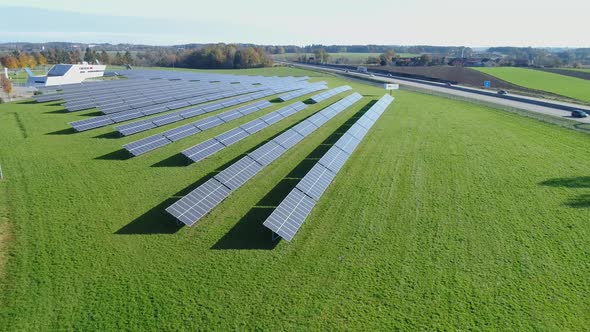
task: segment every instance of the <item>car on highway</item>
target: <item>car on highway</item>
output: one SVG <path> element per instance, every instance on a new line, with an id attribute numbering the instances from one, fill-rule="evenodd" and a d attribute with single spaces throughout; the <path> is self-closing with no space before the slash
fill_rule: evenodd
<path id="1" fill-rule="evenodd" d="M 497 93 L 497 94 L 502 95 L 507 95 L 508 93 L 507 91 L 503 90 L 499 90 Z"/>
<path id="2" fill-rule="evenodd" d="M 575 118 L 584 118 L 590 116 L 585 111 L 579 110 L 575 110 L 571 112 L 571 116 Z"/>

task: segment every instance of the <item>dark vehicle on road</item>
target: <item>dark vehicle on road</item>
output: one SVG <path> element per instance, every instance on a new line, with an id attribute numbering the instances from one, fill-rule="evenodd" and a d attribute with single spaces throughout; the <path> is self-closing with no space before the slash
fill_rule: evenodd
<path id="1" fill-rule="evenodd" d="M 572 110 L 571 116 L 575 118 L 584 118 L 590 116 L 585 111 L 579 110 L 574 110 L 573 112 Z"/>
<path id="2" fill-rule="evenodd" d="M 499 90 L 497 93 L 497 94 L 502 95 L 506 95 L 508 94 L 507 91 L 503 90 Z"/>

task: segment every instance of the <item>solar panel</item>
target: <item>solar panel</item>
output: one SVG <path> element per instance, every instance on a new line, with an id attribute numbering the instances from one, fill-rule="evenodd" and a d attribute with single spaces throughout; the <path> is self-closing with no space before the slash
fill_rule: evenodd
<path id="1" fill-rule="evenodd" d="M 163 133 L 163 135 L 167 137 L 169 140 L 173 141 L 177 141 L 181 139 L 185 138 L 200 132 L 201 130 L 191 124 L 187 124 L 170 130 Z"/>
<path id="2" fill-rule="evenodd" d="M 138 118 L 145 116 L 141 112 L 137 111 L 138 112 L 125 112 L 119 115 L 117 115 L 111 116 L 111 119 L 116 123 L 118 123 Z"/>
<path id="3" fill-rule="evenodd" d="M 147 116 L 163 112 L 168 110 L 165 106 L 161 105 L 154 105 L 156 106 L 151 106 L 140 109 L 141 112 L 146 116 Z"/>
<path id="4" fill-rule="evenodd" d="M 255 120 L 249 122 L 241 126 L 241 128 L 248 132 L 249 134 L 253 134 L 263 129 L 269 125 L 265 122 L 259 119 L 255 119 Z"/>
<path id="5" fill-rule="evenodd" d="M 288 149 L 300 142 L 304 137 L 296 131 L 292 129 L 289 129 L 280 135 L 274 138 L 273 141 L 277 143 L 283 147 L 283 148 Z"/>
<path id="6" fill-rule="evenodd" d="M 284 117 L 277 111 L 270 113 L 259 118 L 264 121 L 269 125 L 271 125 L 283 119 Z"/>
<path id="7" fill-rule="evenodd" d="M 362 139 L 369 128 L 362 127 L 359 123 L 363 118 L 368 119 L 371 115 L 364 114 L 336 143 L 303 178 L 285 199 L 269 217 L 263 224 L 277 234 L 286 240 L 290 241 L 298 230 L 313 208 L 315 202 L 319 200 L 336 175 L 360 141 L 357 137 Z M 382 113 L 376 110 L 385 109 L 393 99 L 383 97 L 368 112 L 374 111 L 373 115 L 379 115 Z M 336 110 L 351 104 L 351 98 L 333 108 Z M 372 120 L 364 123 L 372 124 Z"/>
<path id="8" fill-rule="evenodd" d="M 215 137 L 215 139 L 222 143 L 223 145 L 228 146 L 233 144 L 237 142 L 250 135 L 248 132 L 239 127 L 237 127 Z"/>
<path id="9" fill-rule="evenodd" d="M 181 153 L 194 162 L 197 162 L 204 159 L 220 150 L 224 148 L 225 146 L 214 138 L 212 138 L 186 150 Z"/>
<path id="10" fill-rule="evenodd" d="M 224 122 L 228 122 L 235 119 L 239 118 L 243 116 L 243 114 L 236 110 L 232 110 L 232 111 L 225 112 L 221 114 L 218 115 L 219 119 L 220 117 Z"/>
<path id="11" fill-rule="evenodd" d="M 374 121 L 368 118 L 369 117 L 362 117 L 355 123 L 367 129 L 371 128 L 374 123 Z"/>
<path id="12" fill-rule="evenodd" d="M 192 108 L 183 111 L 179 114 L 183 119 L 187 119 L 190 118 L 203 114 L 205 114 L 205 111 L 199 108 Z"/>
<path id="13" fill-rule="evenodd" d="M 341 86 L 322 93 L 316 95 L 311 97 L 310 99 L 316 103 L 318 103 L 322 101 L 332 97 L 338 94 L 352 89 L 350 86 Z"/>
<path id="14" fill-rule="evenodd" d="M 246 156 L 213 177 L 228 187 L 232 190 L 236 190 L 238 188 L 259 172 L 264 167 L 248 156 Z"/>
<path id="15" fill-rule="evenodd" d="M 214 127 L 222 124 L 225 122 L 217 116 L 213 116 L 193 123 L 193 125 L 197 127 L 203 131 Z"/>
<path id="16" fill-rule="evenodd" d="M 158 134 L 153 136 L 148 137 L 135 142 L 130 143 L 123 146 L 125 149 L 135 156 L 137 156 L 147 152 L 166 145 L 171 143 L 171 141 L 161 134 Z"/>
<path id="17" fill-rule="evenodd" d="M 225 186 L 217 180 L 212 178 L 166 209 L 166 211 L 188 226 L 191 226 L 212 210 L 217 205 L 227 197 L 231 193 L 230 189 Z"/>
<path id="18" fill-rule="evenodd" d="M 277 143 L 273 141 L 269 141 L 249 154 L 250 157 L 261 165 L 266 166 L 268 165 L 282 155 L 286 150 L 286 149 Z"/>
<path id="19" fill-rule="evenodd" d="M 79 132 L 88 130 L 105 126 L 114 123 L 114 121 L 109 118 L 101 117 L 97 117 L 92 119 L 82 120 L 78 121 L 70 123 L 70 124 L 75 130 Z"/>
<path id="20" fill-rule="evenodd" d="M 150 119 L 157 127 L 162 126 L 175 122 L 181 121 L 184 119 L 177 114 L 166 114 L 164 115 L 158 116 L 151 119 Z"/>
<path id="21" fill-rule="evenodd" d="M 116 130 L 120 133 L 125 136 L 127 136 L 140 132 L 154 128 L 157 126 L 150 121 L 148 120 L 143 120 L 141 121 L 140 121 L 125 125 L 117 127 L 116 126 Z"/>
<path id="22" fill-rule="evenodd" d="M 295 188 L 291 192 L 280 204 L 263 224 L 265 226 L 286 240 L 290 242 L 315 205 L 315 201 L 311 198 L 303 193 L 299 189 Z"/>
<path id="23" fill-rule="evenodd" d="M 309 121 L 315 125 L 316 127 L 320 127 L 321 126 L 329 120 L 330 118 L 327 117 L 320 112 L 321 113 L 317 113 L 308 118 L 308 122 Z"/>
<path id="24" fill-rule="evenodd" d="M 317 129 L 318 127 L 308 120 L 304 120 L 298 124 L 293 127 L 292 129 L 296 131 L 300 134 L 305 137 L 307 136 Z"/>
<path id="25" fill-rule="evenodd" d="M 341 149 L 347 153 L 350 154 L 353 152 L 356 147 L 360 142 L 360 141 L 350 134 L 349 133 L 345 133 L 336 143 L 337 144 L 333 145 Z"/>
<path id="26" fill-rule="evenodd" d="M 315 200 L 318 201 L 324 192 L 328 187 L 334 178 L 335 177 L 335 173 L 320 164 L 316 164 L 305 176 L 298 184 L 296 187 L 298 189 Z"/>

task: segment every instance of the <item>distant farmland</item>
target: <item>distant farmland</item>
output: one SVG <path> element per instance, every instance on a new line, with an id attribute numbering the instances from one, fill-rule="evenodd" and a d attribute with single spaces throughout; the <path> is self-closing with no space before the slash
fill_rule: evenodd
<path id="1" fill-rule="evenodd" d="M 349 64 L 361 64 L 365 62 L 370 57 L 379 57 L 380 53 L 329 53 L 330 57 L 330 61 L 334 61 L 338 59 L 346 59 Z M 303 53 L 299 54 L 291 53 L 287 53 L 281 54 L 272 55 L 272 59 L 282 61 L 294 60 L 301 55 L 305 55 L 308 57 L 312 57 L 315 55 L 312 53 Z M 412 57 L 419 56 L 419 54 L 399 53 L 398 56 L 403 57 Z"/>
<path id="2" fill-rule="evenodd" d="M 156 133 L 147 131 L 134 137 L 117 137 L 110 126 L 75 134 L 67 122 L 88 118 L 96 109 L 67 114 L 59 104 L 11 103 L 0 105 L 0 143 L 0 160 L 5 178 L 0 185 L 0 331 L 78 330 L 480 330 L 584 330 L 589 326 L 590 260 L 590 180 L 588 171 L 590 142 L 587 135 L 495 109 L 461 101 L 403 91 L 395 92 L 396 100 L 372 128 L 312 212 L 293 242 L 271 243 L 269 232 L 260 224 L 280 200 L 366 107 L 386 91 L 324 74 L 290 68 L 262 69 L 218 72 L 257 75 L 308 75 L 333 87 L 347 84 L 364 96 L 358 104 L 335 117 L 246 184 L 192 228 L 179 228 L 163 210 L 204 178 L 219 171 L 247 151 L 341 98 L 333 97 L 246 139 L 191 167 L 174 157 L 182 150 L 233 127 L 231 122 L 130 160 L 120 153 L 121 145 Z M 192 120 L 161 127 L 164 131 Z M 280 109 L 281 102 L 264 112 Z M 239 125 L 250 119 L 235 120 Z"/>
<path id="3" fill-rule="evenodd" d="M 508 67 L 499 67 L 497 68 L 474 68 L 474 69 L 494 76 L 511 83 L 535 90 L 545 91 L 590 103 L 590 81 L 563 75 L 531 69 Z"/>

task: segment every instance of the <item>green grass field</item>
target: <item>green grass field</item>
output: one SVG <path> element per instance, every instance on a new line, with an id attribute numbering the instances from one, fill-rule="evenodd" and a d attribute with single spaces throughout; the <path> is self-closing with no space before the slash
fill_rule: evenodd
<path id="1" fill-rule="evenodd" d="M 496 68 L 472 68 L 497 77 L 508 82 L 528 88 L 537 90 L 546 91 L 586 102 L 590 102 L 590 81 L 572 77 L 530 69 L 510 67 L 500 67 Z"/>
<path id="2" fill-rule="evenodd" d="M 584 134 L 483 106 L 404 91 L 396 91 L 396 100 L 377 122 L 343 168 L 292 242 L 273 245 L 262 221 L 345 129 L 364 107 L 383 94 L 383 90 L 292 68 L 246 70 L 238 73 L 277 75 L 309 75 L 334 87 L 348 83 L 365 98 L 330 121 L 248 182 L 193 228 L 178 228 L 163 209 L 217 170 L 270 137 L 338 99 L 334 97 L 254 135 L 197 164 L 186 167 L 177 155 L 181 150 L 262 114 L 256 113 L 130 160 L 120 150 L 122 145 L 156 132 L 116 139 L 110 127 L 74 134 L 67 124 L 95 111 L 64 113 L 58 104 L 0 104 L 0 162 L 6 179 L 0 181 L 0 265 L 0 331 L 50 330 L 583 330 L 590 326 L 590 281 L 590 175 L 588 170 L 590 139 Z"/>

